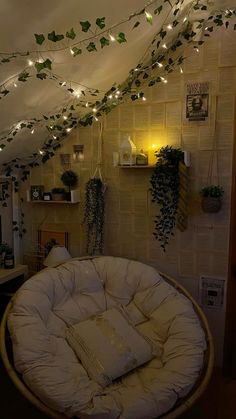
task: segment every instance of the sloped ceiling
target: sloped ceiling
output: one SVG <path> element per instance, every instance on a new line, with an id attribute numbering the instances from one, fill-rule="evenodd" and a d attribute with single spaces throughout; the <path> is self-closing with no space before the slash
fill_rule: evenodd
<path id="1" fill-rule="evenodd" d="M 66 2 L 61 0 L 43 0 L 39 1 L 25 0 L 1 0 L 0 53 L 24 51 L 36 51 L 28 56 L 20 56 L 0 66 L 0 81 L 2 88 L 11 91 L 0 100 L 1 113 L 0 126 L 0 145 L 5 142 L 6 146 L 0 153 L 0 164 L 16 158 L 23 158 L 34 152 L 38 152 L 48 134 L 44 121 L 35 125 L 33 134 L 30 129 L 23 129 L 14 136 L 11 142 L 6 141 L 10 131 L 19 124 L 26 122 L 35 118 L 42 119 L 42 115 L 50 115 L 60 111 L 65 104 L 74 103 L 77 99 L 74 93 L 82 90 L 89 91 L 81 85 L 100 90 L 97 98 L 101 98 L 104 94 L 115 82 L 119 84 L 126 78 L 131 68 L 135 68 L 155 35 L 160 29 L 163 23 L 168 24 L 168 18 L 170 11 L 170 3 L 163 0 L 153 2 L 146 10 L 151 12 L 162 4 L 163 8 L 161 15 L 153 20 L 153 24 L 149 24 L 143 15 L 114 29 L 113 34 L 124 32 L 128 41 L 121 44 L 114 42 L 110 45 L 101 49 L 98 44 L 97 52 L 86 52 L 86 45 L 82 45 L 83 53 L 75 58 L 70 52 L 70 45 L 77 41 L 87 38 L 90 32 L 85 33 L 81 31 L 80 21 L 88 21 L 92 24 L 91 28 L 94 32 L 96 17 L 106 17 L 106 29 L 119 22 L 134 12 L 143 9 L 146 3 L 142 0 L 121 0 L 117 1 L 105 0 L 70 0 Z M 58 76 L 56 80 L 41 80 L 36 78 L 36 72 L 34 67 L 29 67 L 28 60 L 37 61 L 47 59 L 52 60 L 52 72 Z M 73 27 L 78 35 L 74 41 L 66 39 L 56 44 L 46 40 L 42 46 L 36 44 L 34 34 L 47 34 L 54 30 L 56 34 L 65 33 Z M 18 75 L 25 69 L 29 72 L 31 77 L 25 82 L 18 81 Z M 181 6 L 181 14 L 189 6 L 190 0 L 184 0 Z M 82 115 L 87 109 L 78 107 L 78 115 Z M 132 29 L 136 20 L 140 20 L 140 24 L 136 29 Z M 54 51 L 40 52 L 52 49 L 59 49 L 65 47 L 63 51 Z M 66 86 L 61 86 L 59 82 L 66 82 Z M 74 92 L 69 92 L 67 88 L 72 88 Z M 8 57 L 2 53 L 0 58 Z"/>

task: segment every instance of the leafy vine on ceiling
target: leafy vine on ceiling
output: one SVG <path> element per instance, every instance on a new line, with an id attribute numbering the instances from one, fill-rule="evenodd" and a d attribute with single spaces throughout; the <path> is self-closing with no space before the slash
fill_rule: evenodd
<path id="1" fill-rule="evenodd" d="M 26 56 L 29 58 L 29 66 L 23 69 L 13 80 L 12 76 L 0 86 L 0 99 L 8 95 L 11 91 L 7 84 L 13 85 L 17 82 L 25 83 L 32 77 L 31 69 L 36 70 L 35 75 L 40 80 L 50 79 L 66 91 L 70 96 L 69 102 L 54 113 L 40 117 L 34 117 L 29 120 L 17 122 L 0 140 L 0 152 L 23 130 L 28 129 L 32 135 L 37 127 L 45 127 L 46 133 L 44 143 L 38 152 L 33 153 L 22 160 L 17 158 L 3 164 L 3 175 L 12 178 L 17 192 L 21 181 L 26 180 L 32 168 L 52 158 L 62 142 L 71 130 L 79 125 L 84 126 L 90 125 L 119 105 L 127 101 L 146 100 L 142 89 L 160 83 L 168 83 L 167 75 L 178 68 L 182 74 L 182 64 L 187 57 L 193 53 L 197 53 L 207 38 L 211 36 L 217 27 L 231 28 L 236 31 L 236 25 L 235 21 L 236 9 L 214 10 L 209 5 L 208 0 L 192 0 L 184 11 L 180 9 L 185 0 L 177 0 L 172 4 L 170 0 L 165 0 L 151 12 L 150 7 L 156 4 L 158 0 L 151 0 L 140 10 L 135 12 L 120 22 L 110 27 L 106 27 L 106 17 L 97 18 L 95 22 L 97 29 L 92 29 L 92 24 L 89 20 L 80 22 L 82 32 L 90 32 L 89 36 L 81 41 L 56 49 L 38 50 L 23 52 L 0 52 L 1 64 L 8 63 L 13 59 Z M 44 53 L 51 51 L 59 52 L 68 49 L 75 58 L 83 53 L 81 45 L 86 45 L 87 52 L 97 52 L 99 44 L 101 49 L 115 42 L 121 44 L 128 41 L 128 36 L 118 29 L 123 23 L 132 22 L 131 31 L 138 27 L 142 17 L 149 24 L 153 24 L 153 19 L 163 13 L 165 6 L 169 6 L 169 11 L 156 35 L 135 68 L 131 69 L 126 80 L 120 85 L 115 84 L 106 92 L 71 81 L 65 81 L 60 75 L 56 75 L 52 70 L 52 62 L 49 58 L 41 59 L 35 59 L 35 55 L 39 57 Z M 77 38 L 77 32 L 72 28 L 64 34 L 56 34 L 54 30 L 47 35 L 48 41 L 56 43 Z M 41 46 L 46 40 L 45 34 L 35 34 L 36 43 Z M 194 13 L 199 13 L 205 17 L 196 17 Z M 74 86 L 79 85 L 79 92 Z M 229 22 L 233 20 L 233 27 Z M 201 32 L 200 40 L 197 36 Z M 82 111 L 78 117 L 78 110 Z M 136 17 L 136 23 L 132 23 Z"/>

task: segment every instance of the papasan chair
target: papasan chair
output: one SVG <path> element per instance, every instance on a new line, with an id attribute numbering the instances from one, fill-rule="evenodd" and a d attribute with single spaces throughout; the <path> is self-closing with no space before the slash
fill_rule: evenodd
<path id="1" fill-rule="evenodd" d="M 44 269 L 26 281 L 17 292 L 6 308 L 1 325 L 1 355 L 6 368 L 11 378 L 21 393 L 48 416 L 54 418 L 129 419 L 176 418 L 193 405 L 205 389 L 210 378 L 213 365 L 213 346 L 211 334 L 205 317 L 202 311 L 187 291 L 175 281 L 152 267 L 136 261 L 110 256 L 100 256 L 85 258 L 75 258 L 54 268 Z M 11 342 L 13 353 L 13 361 L 8 348 L 7 339 Z"/>

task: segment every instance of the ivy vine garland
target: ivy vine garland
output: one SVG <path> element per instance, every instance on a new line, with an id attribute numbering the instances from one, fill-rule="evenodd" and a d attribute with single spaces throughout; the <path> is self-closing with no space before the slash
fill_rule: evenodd
<path id="1" fill-rule="evenodd" d="M 103 254 L 104 232 L 104 184 L 100 178 L 91 178 L 86 184 L 85 206 L 83 223 L 86 224 L 87 244 L 87 253 L 90 255 L 99 254 Z"/>
<path id="2" fill-rule="evenodd" d="M 158 204 L 161 212 L 155 216 L 155 230 L 153 234 L 156 239 L 160 242 L 160 245 L 164 252 L 166 251 L 166 247 L 169 243 L 170 237 L 174 235 L 173 230 L 175 226 L 178 207 L 179 195 L 179 162 L 183 160 L 184 153 L 179 149 L 175 149 L 170 146 L 166 146 L 155 152 L 157 160 L 153 173 L 150 178 L 152 202 Z"/>

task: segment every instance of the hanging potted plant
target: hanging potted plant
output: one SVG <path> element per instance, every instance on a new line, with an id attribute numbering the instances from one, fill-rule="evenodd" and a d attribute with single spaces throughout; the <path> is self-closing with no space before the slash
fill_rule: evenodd
<path id="1" fill-rule="evenodd" d="M 78 182 L 78 177 L 76 173 L 74 171 L 70 170 L 66 170 L 61 176 L 61 180 L 64 185 L 68 187 L 69 190 L 67 194 L 66 192 L 66 197 L 69 202 L 71 199 L 71 187 L 76 186 Z"/>
<path id="2" fill-rule="evenodd" d="M 85 206 L 84 215 L 84 219 L 83 223 L 87 224 L 86 225 L 87 243 L 87 253 L 91 255 L 98 254 L 102 254 L 103 250 L 104 226 L 104 189 L 105 185 L 100 178 L 93 177 L 86 183 Z"/>
<path id="3" fill-rule="evenodd" d="M 155 216 L 155 227 L 154 236 L 160 243 L 161 248 L 165 251 L 170 239 L 170 237 L 174 235 L 173 230 L 175 226 L 178 207 L 179 195 L 179 165 L 180 161 L 183 161 L 184 153 L 178 148 L 176 149 L 171 146 L 166 146 L 155 152 L 157 160 L 155 167 L 150 179 L 152 202 L 159 205 L 159 214 Z"/>
<path id="4" fill-rule="evenodd" d="M 207 213 L 216 213 L 220 211 L 222 204 L 222 199 L 221 199 L 224 193 L 224 191 L 222 187 L 218 185 L 212 185 L 204 187 L 203 187 L 200 192 L 202 198 L 201 203 L 202 210 Z"/>

